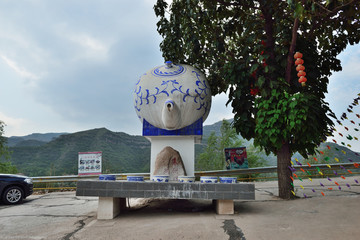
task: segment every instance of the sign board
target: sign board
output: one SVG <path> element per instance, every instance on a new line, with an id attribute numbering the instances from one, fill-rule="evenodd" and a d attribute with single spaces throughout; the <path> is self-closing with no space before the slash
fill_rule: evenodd
<path id="1" fill-rule="evenodd" d="M 101 174 L 102 170 L 102 152 L 79 152 L 78 155 L 78 175 L 94 175 Z"/>
<path id="2" fill-rule="evenodd" d="M 225 154 L 226 168 L 227 170 L 231 170 L 243 168 L 248 168 L 248 161 L 247 156 L 246 147 L 239 147 L 235 148 L 225 148 L 224 150 Z"/>

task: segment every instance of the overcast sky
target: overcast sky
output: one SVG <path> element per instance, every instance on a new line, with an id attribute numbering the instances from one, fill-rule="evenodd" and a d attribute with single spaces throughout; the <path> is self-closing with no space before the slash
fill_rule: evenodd
<path id="1" fill-rule="evenodd" d="M 112 131 L 121 131 L 136 135 L 141 135 L 141 125 L 135 113 L 132 94 L 136 82 L 141 75 L 152 68 L 164 64 L 159 47 L 161 39 L 156 30 L 156 18 L 153 10 L 154 0 L 106 0 L 102 1 L 80 0 L 65 1 L 61 0 L 46 0 L 18 1 L 2 0 L 0 4 L 0 119 L 6 123 L 5 136 L 21 136 L 33 133 L 60 132 L 74 132 L 96 128 L 105 127 Z M 357 71 L 360 64 L 360 46 L 349 47 L 341 56 L 344 71 L 334 74 L 331 78 L 327 100 L 336 114 L 341 114 L 360 91 L 359 73 Z M 232 116 L 231 109 L 225 107 L 227 98 L 224 94 L 213 98 L 211 113 L 204 124 L 210 124 Z M 359 113 L 359 106 L 354 109 Z"/>

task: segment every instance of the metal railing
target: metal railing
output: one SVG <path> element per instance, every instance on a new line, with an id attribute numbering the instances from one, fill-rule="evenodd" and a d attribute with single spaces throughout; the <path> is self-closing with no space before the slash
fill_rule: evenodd
<path id="1" fill-rule="evenodd" d="M 319 178 L 327 176 L 344 175 L 356 175 L 360 174 L 360 168 L 356 167 L 356 165 L 352 163 L 336 163 L 334 164 L 320 164 L 297 166 L 293 166 L 298 177 L 304 177 Z M 265 167 L 244 169 L 232 170 L 201 171 L 195 171 L 195 177 L 199 178 L 201 176 L 238 176 L 238 181 L 260 181 L 277 180 L 277 166 L 272 166 L 270 167 Z M 98 179 L 98 175 L 70 175 L 68 176 L 51 176 L 33 177 L 34 187 L 34 191 L 47 190 L 75 190 L 77 181 L 81 180 Z M 115 175 L 117 180 L 126 180 L 126 177 L 133 175 L 142 176 L 148 181 L 150 177 L 150 173 L 116 173 L 110 175 Z M 335 169 L 339 172 L 334 172 Z"/>

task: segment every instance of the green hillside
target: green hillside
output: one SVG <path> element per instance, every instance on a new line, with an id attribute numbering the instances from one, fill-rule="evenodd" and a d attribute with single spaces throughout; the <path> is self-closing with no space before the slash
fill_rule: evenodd
<path id="1" fill-rule="evenodd" d="M 339 159 L 339 162 L 344 163 L 356 162 L 360 162 L 360 157 L 359 153 L 353 151 L 346 147 L 330 142 L 325 142 L 320 145 L 319 150 L 323 151 L 324 154 L 319 153 L 317 154 L 324 163 L 328 162 L 332 163 L 336 163 L 335 158 Z M 329 150 L 327 147 L 328 145 L 330 148 Z M 343 150 L 346 154 L 342 153 Z M 330 159 L 326 159 L 327 156 Z"/>
<path id="2" fill-rule="evenodd" d="M 28 147 L 41 146 L 47 144 L 47 142 L 46 141 L 32 140 L 25 140 L 17 142 L 15 146 L 18 147 Z"/>
<path id="3" fill-rule="evenodd" d="M 100 128 L 71 134 L 65 134 L 60 136 L 54 140 L 40 146 L 22 146 L 19 142 L 16 147 L 10 147 L 12 154 L 11 162 L 16 165 L 20 172 L 30 176 L 57 175 L 78 174 L 78 152 L 99 151 L 103 151 L 103 172 L 142 172 L 149 169 L 150 155 L 150 142 L 141 136 L 133 136 L 123 133 L 112 132 L 104 128 Z"/>
<path id="4" fill-rule="evenodd" d="M 110 131 L 105 128 L 101 128 L 69 134 L 58 133 L 42 134 L 34 134 L 22 137 L 12 137 L 7 140 L 12 143 L 8 145 L 12 154 L 11 163 L 17 167 L 20 172 L 30 176 L 65 175 L 78 174 L 78 152 L 85 152 L 102 151 L 103 155 L 103 173 L 122 173 L 149 172 L 150 166 L 150 143 L 144 136 L 134 136 L 119 132 L 114 132 Z M 319 153 L 316 157 L 321 161 L 318 163 L 335 162 L 334 157 L 338 158 L 340 162 L 349 162 L 349 158 L 353 161 L 359 162 L 360 158 L 358 154 L 343 146 L 332 143 L 322 143 L 319 148 L 324 154 Z M 204 136 L 201 144 L 195 144 L 195 153 L 197 157 L 206 146 L 208 136 L 214 131 L 217 135 L 220 133 L 221 121 L 210 125 L 206 125 L 203 130 Z M 264 152 L 260 152 L 262 158 L 266 160 L 266 165 L 271 166 L 276 165 L 276 156 L 272 155 L 266 156 Z M 295 154 L 292 158 L 298 158 L 301 162 L 303 158 L 299 154 Z M 244 140 L 244 146 L 249 146 L 251 142 Z M 328 144 L 331 149 L 326 148 Z M 341 151 L 345 151 L 346 155 Z"/>
<path id="5" fill-rule="evenodd" d="M 30 141 L 26 143 L 26 145 L 31 146 L 31 144 L 35 144 L 32 146 L 37 146 L 40 144 L 41 146 L 41 143 L 44 144 L 53 140 L 60 136 L 61 135 L 66 134 L 68 133 L 35 133 L 25 136 L 13 136 L 8 138 L 7 140 L 7 144 L 9 147 L 13 147 L 20 143 L 23 145 L 24 145 L 24 141 Z"/>

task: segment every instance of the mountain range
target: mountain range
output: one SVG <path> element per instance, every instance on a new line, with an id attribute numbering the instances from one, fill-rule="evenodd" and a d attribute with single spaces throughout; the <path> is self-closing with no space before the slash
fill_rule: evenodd
<path id="1" fill-rule="evenodd" d="M 36 134 L 32 134 L 32 139 L 27 136 L 25 136 L 23 141 L 19 141 L 19 137 L 10 137 L 8 140 L 8 145 L 11 152 L 11 163 L 16 166 L 20 172 L 30 176 L 65 175 L 78 174 L 78 152 L 87 152 L 102 151 L 103 172 L 143 172 L 149 168 L 150 150 L 150 142 L 145 138 L 141 136 L 133 136 L 120 132 L 112 132 L 105 128 L 99 128 L 70 134 L 64 133 Z"/>
<path id="2" fill-rule="evenodd" d="M 149 172 L 150 166 L 150 148 L 151 144 L 149 140 L 142 136 L 134 136 L 121 132 L 113 132 L 105 128 L 99 128 L 90 130 L 73 133 L 48 133 L 42 134 L 36 133 L 21 137 L 8 137 L 7 144 L 12 153 L 11 158 L 12 164 L 16 166 L 21 173 L 29 176 L 72 175 L 78 173 L 78 152 L 89 152 L 102 151 L 102 164 L 103 173 Z M 324 152 L 333 159 L 336 157 L 344 162 L 349 162 L 349 158 L 354 161 L 360 161 L 359 157 L 356 153 L 345 147 L 332 143 L 324 143 L 320 145 L 319 150 Z M 220 129 L 222 121 L 209 125 L 204 126 L 202 144 L 195 144 L 195 152 L 196 156 L 202 152 L 206 145 L 208 136 L 214 131 L 216 135 L 220 136 Z M 264 152 L 260 152 L 262 158 L 266 160 L 266 165 L 271 166 L 276 165 L 276 156 L 272 155 L 266 156 Z M 244 140 L 244 146 L 249 146 L 253 142 Z M 293 156 L 302 159 L 298 153 Z M 348 154 L 344 155 L 341 150 L 345 151 Z"/>

